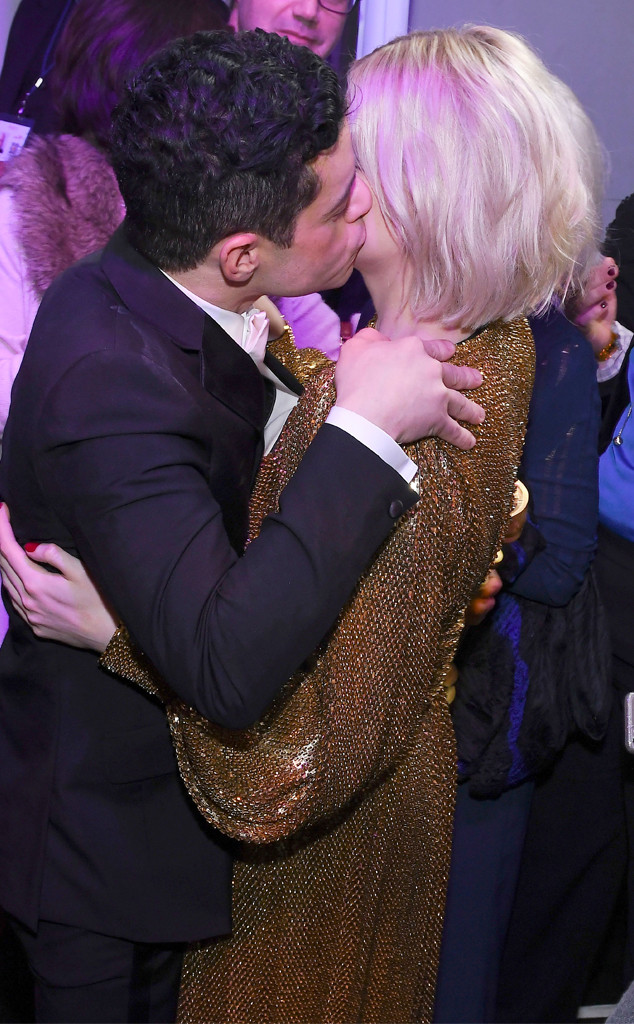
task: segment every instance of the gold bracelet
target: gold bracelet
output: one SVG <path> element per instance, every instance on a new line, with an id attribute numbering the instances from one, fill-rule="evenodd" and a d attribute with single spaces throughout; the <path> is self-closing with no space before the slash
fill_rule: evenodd
<path id="1" fill-rule="evenodd" d="M 614 353 L 617 347 L 617 344 L 619 340 L 619 333 L 612 329 L 610 340 L 596 355 L 595 357 L 598 362 L 603 362 L 609 359 Z"/>

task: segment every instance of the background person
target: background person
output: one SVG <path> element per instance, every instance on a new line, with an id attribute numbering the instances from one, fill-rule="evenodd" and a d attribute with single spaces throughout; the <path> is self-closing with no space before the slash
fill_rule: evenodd
<path id="1" fill-rule="evenodd" d="M 634 978 L 633 899 L 633 823 L 634 763 L 624 744 L 624 697 L 634 689 L 634 652 L 631 641 L 632 571 L 634 566 L 633 493 L 634 440 L 630 413 L 634 386 L 631 335 L 622 328 L 597 366 L 605 403 L 600 436 L 598 549 L 595 564 L 600 593 L 605 606 L 611 642 L 612 709 L 607 735 L 599 744 L 573 740 L 535 790 L 516 897 L 503 959 L 497 1019 L 507 1021 L 574 1021 L 625 884 L 628 903 L 626 940 L 623 958 L 623 987 Z M 611 326 L 615 314 L 630 327 L 631 273 L 628 256 L 631 227 L 628 216 L 632 204 L 625 199 L 607 233 L 606 250 L 622 260 L 616 310 L 613 299 L 606 300 L 606 318 Z"/>
<path id="2" fill-rule="evenodd" d="M 347 17 L 358 0 L 289 0 L 233 0 L 230 9 L 229 23 L 237 30 L 253 30 L 258 28 L 284 36 L 297 45 L 304 45 L 323 58 L 328 57 L 341 39 Z"/>
<path id="3" fill-rule="evenodd" d="M 595 552 L 598 516 L 597 447 L 599 412 L 595 359 L 589 344 L 561 313 L 551 309 L 545 317 L 530 317 L 536 352 L 536 374 L 519 477 L 529 488 L 531 520 L 538 530 L 543 546 L 527 560 L 524 536 L 511 552 L 511 565 L 500 567 L 506 583 L 484 623 L 466 632 L 456 659 L 459 675 L 452 710 L 457 739 L 459 776 L 450 878 L 435 1015 L 436 1022 L 485 1022 L 494 1020 L 501 958 L 512 910 L 536 776 L 543 776 L 573 734 L 597 740 L 604 735 L 609 717 L 609 640 L 590 567 Z M 551 831 L 541 841 L 550 842 Z"/>
<path id="4" fill-rule="evenodd" d="M 124 217 L 124 207 L 110 161 L 110 133 L 112 113 L 126 81 L 148 57 L 172 40 L 199 30 L 221 29 L 227 21 L 223 0 L 183 0 L 182 4 L 165 0 L 79 0 L 72 8 L 56 49 L 48 85 L 58 113 L 61 134 L 35 138 L 11 164 L 0 182 L 0 436 L 7 418 L 11 390 L 42 295 L 57 275 L 77 260 L 103 246 Z"/>
<path id="5" fill-rule="evenodd" d="M 21 0 L 13 18 L 0 74 L 0 112 L 22 116 L 34 122 L 33 132 L 43 134 L 57 129 L 57 117 L 55 107 L 51 97 L 50 82 L 55 47 L 74 5 L 74 0 Z"/>

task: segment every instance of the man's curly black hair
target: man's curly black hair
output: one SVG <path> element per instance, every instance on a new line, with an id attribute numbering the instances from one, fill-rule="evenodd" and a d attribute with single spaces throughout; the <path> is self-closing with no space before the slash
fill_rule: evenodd
<path id="1" fill-rule="evenodd" d="M 336 143 L 345 111 L 345 99 L 336 73 L 309 49 L 292 45 L 284 38 L 258 30 L 240 33 L 202 32 L 173 43 L 147 63 L 127 87 L 113 118 L 112 161 L 126 207 L 130 240 L 151 262 L 168 271 L 184 271 L 200 265 L 217 242 L 235 232 L 253 231 L 282 246 L 291 245 L 297 216 L 318 194 L 319 180 L 310 162 Z"/>

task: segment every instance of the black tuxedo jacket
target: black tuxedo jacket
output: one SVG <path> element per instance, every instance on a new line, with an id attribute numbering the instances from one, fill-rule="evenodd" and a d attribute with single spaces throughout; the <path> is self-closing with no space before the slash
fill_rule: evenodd
<path id="1" fill-rule="evenodd" d="M 251 359 L 218 326 L 127 243 L 124 224 L 104 250 L 67 270 L 45 295 L 14 390 L 0 470 L 0 495 L 8 502 L 18 540 L 52 540 L 80 556 L 136 640 L 176 691 L 209 718 L 230 728 L 241 728 L 259 717 L 281 685 L 325 635 L 369 559 L 415 495 L 373 452 L 336 427 L 324 425 L 284 494 L 280 509 L 242 555 L 249 497 L 262 449 L 262 433 L 268 406 L 266 385 Z M 199 817 L 179 780 L 163 711 L 149 696 L 99 670 L 96 654 L 37 639 L 14 613 L 0 656 L 0 903 L 32 928 L 40 917 L 140 941 L 192 940 L 230 930 L 230 845 Z"/>

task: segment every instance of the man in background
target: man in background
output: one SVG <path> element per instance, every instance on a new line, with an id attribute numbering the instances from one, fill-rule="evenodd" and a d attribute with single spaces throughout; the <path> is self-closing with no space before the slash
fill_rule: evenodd
<path id="1" fill-rule="evenodd" d="M 284 36 L 297 45 L 305 45 L 321 57 L 328 57 L 341 39 L 348 15 L 355 6 L 357 0 L 291 0 L 232 0 L 229 22 L 235 30 L 250 30 L 258 28 Z"/>

